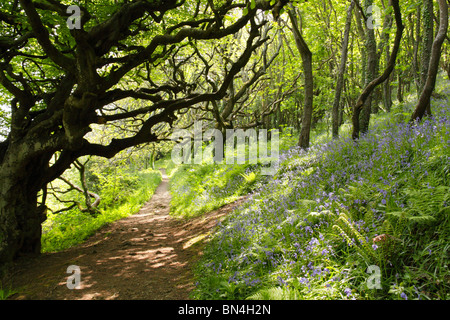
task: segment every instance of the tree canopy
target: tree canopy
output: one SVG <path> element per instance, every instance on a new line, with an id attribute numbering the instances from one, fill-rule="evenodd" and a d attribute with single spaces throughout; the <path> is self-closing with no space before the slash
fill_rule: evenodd
<path id="1" fill-rule="evenodd" d="M 40 1 L 23 0 L 2 2 L 0 20 L 2 27 L 0 42 L 0 76 L 2 103 L 9 102 L 11 113 L 11 125 L 6 140 L 0 144 L 1 182 L 0 260 L 9 259 L 20 251 L 29 252 L 39 251 L 39 226 L 44 208 L 35 209 L 37 192 L 63 173 L 78 158 L 87 154 L 110 158 L 122 150 L 140 144 L 160 140 L 177 119 L 180 111 L 224 98 L 234 79 L 250 61 L 254 52 L 269 40 L 267 32 L 263 32 L 268 20 L 259 12 L 271 10 L 276 16 L 283 5 L 283 1 L 242 1 L 131 1 L 83 1 L 79 3 L 80 13 L 79 29 L 66 1 Z M 87 140 L 86 134 L 92 130 L 90 126 L 96 124 L 107 126 L 123 123 L 121 137 L 112 139 L 105 145 Z M 255 67 L 248 70 L 246 75 L 252 82 L 259 70 Z M 125 108 L 114 104 L 127 99 L 141 103 L 128 103 Z M 227 43 L 235 45 L 232 54 L 227 54 Z M 221 55 L 223 59 L 221 66 L 213 55 Z M 214 41 L 219 39 L 224 40 L 219 47 Z M 16 186 L 26 190 L 17 193 Z"/>

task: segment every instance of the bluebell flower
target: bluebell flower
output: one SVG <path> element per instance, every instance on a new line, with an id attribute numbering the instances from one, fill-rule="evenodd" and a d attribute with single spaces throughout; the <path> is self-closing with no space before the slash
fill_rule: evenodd
<path id="1" fill-rule="evenodd" d="M 346 288 L 344 291 L 344 293 L 348 296 L 346 297 L 350 296 L 351 292 L 351 289 L 350 288 Z"/>
<path id="2" fill-rule="evenodd" d="M 418 300 L 421 300 L 420 295 L 420 293 L 417 287 L 415 286 L 414 285 L 415 292 L 418 296 Z"/>
<path id="3" fill-rule="evenodd" d="M 301 278 L 299 278 L 299 282 L 303 284 L 307 284 L 309 282 L 307 278 L 303 277 Z"/>

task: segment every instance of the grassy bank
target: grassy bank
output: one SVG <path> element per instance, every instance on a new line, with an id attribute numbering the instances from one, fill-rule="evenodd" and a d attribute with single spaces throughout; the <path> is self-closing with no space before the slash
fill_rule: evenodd
<path id="1" fill-rule="evenodd" d="M 235 201 L 240 197 L 248 194 L 264 185 L 267 181 L 267 176 L 261 174 L 262 164 L 259 160 L 257 164 L 232 164 L 216 163 L 201 165 L 189 165 L 185 164 L 176 166 L 172 162 L 168 162 L 167 167 L 167 171 L 171 176 L 170 182 L 171 204 L 171 211 L 174 216 L 186 218 L 197 216 L 203 213 L 208 212 Z M 281 152 L 288 150 L 294 145 L 299 138 L 292 134 L 287 129 L 280 134 L 279 147 Z M 268 154 L 270 157 L 270 142 L 268 146 Z"/>
<path id="2" fill-rule="evenodd" d="M 406 115 L 410 114 L 413 104 L 398 105 L 390 114 L 381 114 L 373 119 L 371 130 L 356 143 L 348 138 L 315 145 L 308 152 L 292 149 L 281 156 L 279 172 L 254 193 L 248 202 L 228 216 L 211 238 L 197 271 L 197 285 L 193 298 L 201 299 L 450 299 L 449 245 L 450 239 L 450 115 L 448 99 L 433 102 L 434 117 L 414 126 L 405 123 Z"/>

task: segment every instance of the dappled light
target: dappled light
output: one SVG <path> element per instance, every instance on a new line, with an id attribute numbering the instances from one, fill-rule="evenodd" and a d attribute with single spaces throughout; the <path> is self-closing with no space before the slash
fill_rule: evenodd
<path id="1" fill-rule="evenodd" d="M 450 300 L 450 75 L 449 0 L 106 0 L 1 0 L 0 5 L 0 300 L 234 300 L 235 305 L 216 309 L 185 303 L 173 315 L 183 316 L 244 315 L 260 311 L 248 300 Z M 270 304 L 261 304 L 262 310 L 270 312 Z"/>
<path id="2" fill-rule="evenodd" d="M 139 212 L 104 228 L 84 243 L 65 252 L 44 255 L 38 264 L 19 271 L 23 278 L 16 285 L 22 288 L 24 293 L 14 296 L 15 299 L 144 299 L 187 299 L 193 287 L 192 276 L 193 264 L 198 258 L 209 231 L 216 225 L 219 218 L 224 216 L 235 204 L 220 209 L 198 218 L 187 221 L 176 219 L 169 215 L 170 201 L 167 176 L 163 175 L 163 180 L 150 201 L 144 205 Z M 66 285 L 68 275 L 64 272 L 68 262 L 79 266 L 81 271 L 81 281 L 79 289 L 68 290 Z M 42 290 L 42 282 L 28 282 L 35 277 L 39 279 L 45 277 L 48 285 L 44 286 L 49 290 Z M 50 270 L 60 270 L 51 274 Z"/>

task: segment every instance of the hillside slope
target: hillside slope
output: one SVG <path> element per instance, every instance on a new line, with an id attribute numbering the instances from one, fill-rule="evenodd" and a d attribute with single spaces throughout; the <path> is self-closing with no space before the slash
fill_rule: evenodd
<path id="1" fill-rule="evenodd" d="M 282 155 L 278 173 L 252 195 L 249 200 L 226 219 L 211 238 L 206 252 L 197 271 L 197 286 L 194 297 L 202 299 L 450 299 L 449 247 L 450 243 L 450 105 L 448 99 L 433 101 L 434 117 L 412 126 L 403 121 L 411 111 L 410 105 L 400 106 L 390 114 L 379 116 L 368 134 L 356 142 L 345 139 L 314 145 L 307 153 L 294 148 Z M 444 95 L 450 96 L 447 88 Z"/>

